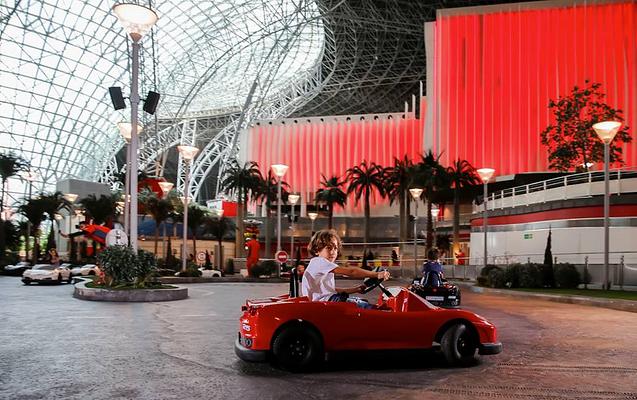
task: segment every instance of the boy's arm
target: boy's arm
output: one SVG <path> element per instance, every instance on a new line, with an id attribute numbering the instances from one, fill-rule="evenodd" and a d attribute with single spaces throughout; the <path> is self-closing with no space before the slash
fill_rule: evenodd
<path id="1" fill-rule="evenodd" d="M 350 277 L 357 278 L 371 278 L 384 279 L 389 279 L 390 275 L 389 271 L 381 271 L 377 272 L 364 270 L 365 269 L 354 267 L 342 267 L 338 266 L 331 271 L 336 274 L 346 275 Z"/>

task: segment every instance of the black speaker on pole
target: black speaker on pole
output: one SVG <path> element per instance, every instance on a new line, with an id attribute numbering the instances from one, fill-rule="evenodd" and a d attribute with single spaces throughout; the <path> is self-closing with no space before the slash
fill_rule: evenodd
<path id="1" fill-rule="evenodd" d="M 122 92 L 120 87 L 109 87 L 109 92 L 113 106 L 115 110 L 125 109 L 127 107 L 126 106 Z"/>
<path id="2" fill-rule="evenodd" d="M 147 97 L 144 102 L 144 105 L 143 110 L 151 115 L 155 113 L 160 97 L 159 93 L 153 91 L 149 91 Z"/>

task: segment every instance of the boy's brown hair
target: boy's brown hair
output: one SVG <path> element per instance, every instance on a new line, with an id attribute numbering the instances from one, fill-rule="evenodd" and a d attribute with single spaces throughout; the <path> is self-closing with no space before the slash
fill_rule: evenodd
<path id="1" fill-rule="evenodd" d="M 311 255 L 316 256 L 324 248 L 332 245 L 332 239 L 336 239 L 338 246 L 339 252 L 341 247 L 341 240 L 337 233 L 333 228 L 328 230 L 321 230 L 315 233 L 311 239 L 308 246 L 308 250 Z"/>

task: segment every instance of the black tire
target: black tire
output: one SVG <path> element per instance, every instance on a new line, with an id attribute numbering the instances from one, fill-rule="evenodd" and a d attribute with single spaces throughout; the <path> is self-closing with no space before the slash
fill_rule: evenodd
<path id="1" fill-rule="evenodd" d="M 293 372 L 305 371 L 317 365 L 320 360 L 324 357 L 322 341 L 318 334 L 311 328 L 300 326 L 289 326 L 280 332 L 276 337 L 273 343 L 272 349 L 277 363 L 283 368 Z"/>
<path id="2" fill-rule="evenodd" d="M 452 366 L 467 366 L 475 363 L 475 356 L 477 348 L 477 339 L 472 330 L 462 323 L 458 323 L 448 328 L 443 335 L 441 342 L 441 349 L 448 364 Z"/>
<path id="3" fill-rule="evenodd" d="M 60 274 L 58 274 L 57 281 L 58 284 L 61 284 L 62 282 L 62 275 Z"/>
<path id="4" fill-rule="evenodd" d="M 71 284 L 73 280 L 72 274 L 69 274 L 67 281 L 68 284 Z"/>
<path id="5" fill-rule="evenodd" d="M 91 271 L 88 272 L 89 277 L 90 276 L 94 276 L 95 274 L 95 272 L 91 270 Z"/>
<path id="6" fill-rule="evenodd" d="M 31 283 L 31 281 L 23 281 L 23 284 L 26 285 L 30 285 Z"/>

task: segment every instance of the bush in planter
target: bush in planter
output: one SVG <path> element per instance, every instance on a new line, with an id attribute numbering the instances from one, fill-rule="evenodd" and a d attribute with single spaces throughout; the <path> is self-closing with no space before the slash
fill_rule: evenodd
<path id="1" fill-rule="evenodd" d="M 230 258 L 226 260 L 225 265 L 225 274 L 231 275 L 235 273 L 234 262 L 235 261 L 231 258 Z"/>
<path id="2" fill-rule="evenodd" d="M 257 264 L 251 268 L 250 272 L 253 277 L 257 277 L 265 275 L 270 276 L 275 273 L 278 266 L 277 262 L 273 260 L 266 260 L 258 264 Z"/>
<path id="3" fill-rule="evenodd" d="M 488 277 L 487 277 L 480 275 L 476 278 L 476 279 L 478 286 L 482 286 L 484 287 L 488 286 Z"/>
<path id="4" fill-rule="evenodd" d="M 97 260 L 101 270 L 104 275 L 103 280 L 104 284 L 109 287 L 120 286 L 130 284 L 137 288 L 144 288 L 149 282 L 156 270 L 156 260 L 153 254 L 140 250 L 135 254 L 132 248 L 127 246 L 109 246 L 97 255 Z"/>
<path id="5" fill-rule="evenodd" d="M 199 277 L 203 274 L 202 273 L 198 268 L 196 264 L 189 262 L 186 266 L 186 270 L 184 271 L 180 271 L 178 274 L 179 277 Z"/>
<path id="6" fill-rule="evenodd" d="M 480 276 L 487 277 L 489 276 L 489 272 L 494 269 L 501 269 L 501 268 L 497 266 L 492 264 L 488 264 L 488 265 L 480 270 Z"/>
<path id="7" fill-rule="evenodd" d="M 514 263 L 507 266 L 505 273 L 505 278 L 507 283 L 507 287 L 516 288 L 520 287 L 520 272 L 522 268 L 522 264 L 518 263 Z"/>
<path id="8" fill-rule="evenodd" d="M 572 264 L 568 263 L 558 263 L 555 267 L 555 280 L 557 287 L 566 289 L 570 289 L 577 288 L 581 281 L 581 277 L 578 271 Z"/>

